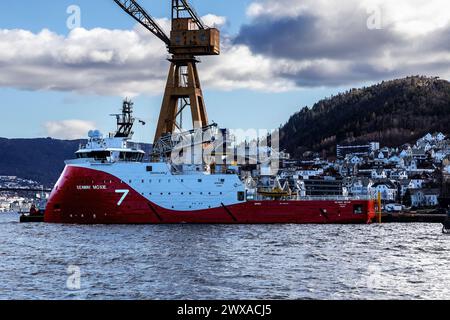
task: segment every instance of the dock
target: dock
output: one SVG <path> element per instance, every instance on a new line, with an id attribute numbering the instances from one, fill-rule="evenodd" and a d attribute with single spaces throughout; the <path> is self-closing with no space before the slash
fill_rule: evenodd
<path id="1" fill-rule="evenodd" d="M 408 213 L 404 214 L 382 214 L 382 223 L 443 223 L 446 218 L 446 214 L 411 214 Z"/>
<path id="2" fill-rule="evenodd" d="M 382 223 L 443 223 L 447 217 L 447 214 L 439 212 L 438 210 L 430 210 L 426 211 L 411 212 L 389 213 L 382 213 Z"/>

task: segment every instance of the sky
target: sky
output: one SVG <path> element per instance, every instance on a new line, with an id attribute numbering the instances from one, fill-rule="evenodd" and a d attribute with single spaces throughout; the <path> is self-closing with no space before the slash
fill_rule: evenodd
<path id="1" fill-rule="evenodd" d="M 199 67 L 209 118 L 223 127 L 234 129 L 274 129 L 287 121 L 290 116 L 305 106 L 311 106 L 320 99 L 354 88 L 409 75 L 426 75 L 450 79 L 450 2 L 445 0 L 190 0 L 207 25 L 219 27 L 222 33 L 222 54 L 218 57 L 203 57 Z M 146 121 L 147 125 L 135 127 L 135 141 L 152 142 L 168 69 L 167 53 L 162 42 L 138 25 L 111 0 L 17 0 L 13 2 L 0 1 L 0 98 L 3 117 L 0 136 L 11 138 L 49 137 L 68 139 L 83 138 L 91 128 L 107 132 L 114 130 L 114 120 L 108 116 L 119 111 L 123 97 L 131 97 L 135 103 L 135 115 Z M 171 1 L 155 0 L 139 0 L 140 4 L 168 31 Z M 80 8 L 80 20 L 73 20 L 71 5 Z M 79 27 L 74 28 L 74 21 L 79 22 Z"/>

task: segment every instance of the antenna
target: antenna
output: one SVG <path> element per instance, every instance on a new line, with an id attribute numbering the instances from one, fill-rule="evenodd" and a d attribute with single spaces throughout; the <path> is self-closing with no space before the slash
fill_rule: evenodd
<path id="1" fill-rule="evenodd" d="M 116 138 L 126 138 L 131 139 L 132 135 L 133 135 L 132 128 L 136 119 L 133 116 L 133 103 L 131 100 L 125 99 L 122 106 L 122 114 L 114 114 L 110 115 L 116 117 L 117 124 L 117 128 L 116 132 L 114 136 Z"/>

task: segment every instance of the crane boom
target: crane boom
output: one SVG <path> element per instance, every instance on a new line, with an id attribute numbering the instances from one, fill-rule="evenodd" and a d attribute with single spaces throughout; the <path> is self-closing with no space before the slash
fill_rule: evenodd
<path id="1" fill-rule="evenodd" d="M 163 30 L 149 14 L 134 0 L 114 0 L 124 11 L 137 21 L 143 26 L 151 32 L 168 46 L 170 46 L 171 42 L 170 39 Z"/>
<path id="2" fill-rule="evenodd" d="M 203 30 L 207 28 L 202 21 L 194 9 L 188 4 L 187 0 L 172 0 L 172 19 L 181 18 L 180 14 L 182 13 L 180 12 L 187 12 L 188 14 L 197 25 L 200 30 Z"/>

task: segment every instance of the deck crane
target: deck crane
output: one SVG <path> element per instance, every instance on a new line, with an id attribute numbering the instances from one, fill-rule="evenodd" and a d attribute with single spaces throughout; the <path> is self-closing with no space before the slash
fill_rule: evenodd
<path id="1" fill-rule="evenodd" d="M 145 28 L 165 43 L 171 56 L 169 60 L 171 63 L 154 141 L 154 148 L 161 153 L 170 153 L 170 138 L 177 130 L 182 131 L 182 124 L 177 123 L 177 120 L 186 108 L 190 107 L 194 129 L 205 129 L 210 126 L 207 114 L 197 68 L 198 61 L 197 56 L 211 56 L 220 54 L 220 31 L 215 28 L 208 28 L 189 4 L 187 0 L 172 0 L 172 27 L 169 37 L 152 17 L 134 0 L 114 0 L 122 9 Z"/>

